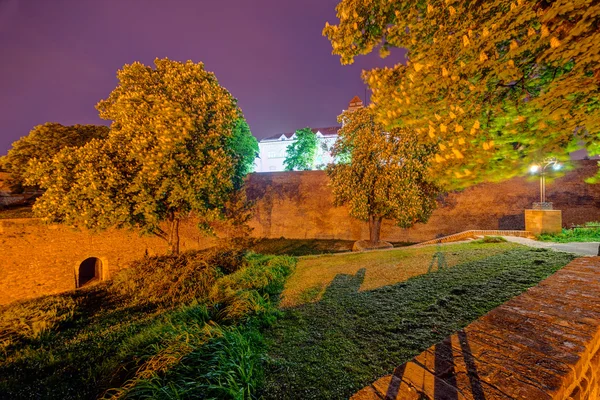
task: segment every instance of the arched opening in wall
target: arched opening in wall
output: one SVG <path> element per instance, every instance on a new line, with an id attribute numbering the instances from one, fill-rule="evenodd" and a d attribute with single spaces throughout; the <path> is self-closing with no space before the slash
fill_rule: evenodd
<path id="1" fill-rule="evenodd" d="M 89 257 L 82 262 L 79 267 L 78 274 L 78 278 L 77 287 L 81 287 L 87 284 L 97 281 L 101 280 L 102 274 L 102 262 L 99 258 L 93 257 Z"/>

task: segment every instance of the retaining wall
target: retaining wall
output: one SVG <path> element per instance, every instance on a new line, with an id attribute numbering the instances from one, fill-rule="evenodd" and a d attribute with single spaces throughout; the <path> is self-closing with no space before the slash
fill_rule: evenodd
<path id="1" fill-rule="evenodd" d="M 86 231 L 77 231 L 64 226 L 54 225 L 49 226 L 36 219 L 18 219 L 4 220 L 0 219 L 0 305 L 17 300 L 58 293 L 76 288 L 76 281 L 79 265 L 89 257 L 96 257 L 102 260 L 102 276 L 106 279 L 135 260 L 140 259 L 147 255 L 165 254 L 168 249 L 166 242 L 154 236 L 140 236 L 136 232 L 121 230 L 110 230 L 97 235 Z M 201 249 L 211 245 L 211 241 L 201 235 L 192 220 L 181 225 L 181 250 Z"/>
<path id="2" fill-rule="evenodd" d="M 346 207 L 333 207 L 333 197 L 326 174 L 322 171 L 307 171 L 303 172 L 285 172 L 252 174 L 248 180 L 248 197 L 257 201 L 255 217 L 251 222 L 256 237 L 342 239 L 351 240 L 368 239 L 369 235 L 367 223 L 350 218 Z M 434 212 L 427 224 L 419 224 L 409 229 L 402 229 L 385 220 L 382 227 L 382 240 L 393 241 L 419 242 L 468 230 L 525 230 L 524 210 L 530 208 L 533 202 L 539 201 L 539 180 L 534 179 L 518 178 L 500 183 L 486 183 L 440 197 L 439 206 Z M 563 227 L 600 219 L 600 185 L 585 184 L 585 179 L 595 174 L 598 168 L 597 161 L 576 161 L 577 169 L 547 184 L 547 199 L 554 203 L 554 208 L 562 210 Z"/>

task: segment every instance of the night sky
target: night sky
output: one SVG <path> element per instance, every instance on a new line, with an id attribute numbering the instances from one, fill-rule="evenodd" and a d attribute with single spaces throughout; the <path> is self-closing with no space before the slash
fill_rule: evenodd
<path id="1" fill-rule="evenodd" d="M 331 44 L 320 34 L 326 21 L 334 24 L 336 0 L 80 0 L 0 0 L 0 55 L 2 70 L 0 77 L 0 155 L 5 154 L 13 141 L 26 134 L 36 125 L 48 122 L 67 124 L 110 123 L 99 118 L 94 104 L 107 97 L 117 84 L 116 71 L 126 64 L 136 61 L 151 65 L 156 57 L 184 61 L 201 61 L 238 100 L 255 136 L 260 138 L 305 127 L 323 127 L 337 125 L 336 118 L 354 95 L 365 96 L 365 86 L 360 78 L 361 70 L 404 61 L 404 53 L 399 49 L 384 61 L 375 54 L 361 57 L 353 66 L 341 66 L 338 57 L 331 54 Z"/>

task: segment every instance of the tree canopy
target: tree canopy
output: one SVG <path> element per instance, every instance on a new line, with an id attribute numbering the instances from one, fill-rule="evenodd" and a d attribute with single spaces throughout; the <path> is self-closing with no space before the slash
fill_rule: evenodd
<path id="1" fill-rule="evenodd" d="M 298 170 L 309 170 L 313 169 L 318 148 L 318 139 L 309 127 L 298 130 L 295 132 L 296 140 L 286 148 L 287 154 L 284 162 L 285 170 L 289 171 Z"/>
<path id="2" fill-rule="evenodd" d="M 369 222 L 370 230 L 370 241 L 376 244 L 379 240 L 382 219 L 392 219 L 399 227 L 408 228 L 418 222 L 426 222 L 436 206 L 436 197 L 439 192 L 438 188 L 430 179 L 428 173 L 429 160 L 433 146 L 419 144 L 416 139 L 417 135 L 413 130 L 397 127 L 387 131 L 376 121 L 372 108 L 362 108 L 355 111 L 345 111 L 338 120 L 344 124 L 338 133 L 338 139 L 333 148 L 333 154 L 340 161 L 336 164 L 330 164 L 327 170 L 330 177 L 336 205 L 348 205 L 352 217 Z"/>
<path id="3" fill-rule="evenodd" d="M 238 118 L 234 126 L 232 135 L 229 146 L 231 149 L 233 154 L 236 159 L 235 164 L 234 183 L 237 190 L 243 185 L 243 179 L 248 173 L 253 172 L 254 166 L 254 162 L 258 154 L 259 150 L 258 142 L 251 132 L 248 123 L 242 118 Z"/>
<path id="4" fill-rule="evenodd" d="M 582 140 L 592 154 L 600 154 L 600 63 L 600 2 L 589 0 L 579 1 L 561 0 L 549 2 L 542 0 L 487 1 L 431 0 L 426 1 L 342 0 L 337 7 L 338 25 L 327 24 L 323 32 L 331 41 L 334 54 L 339 54 L 343 64 L 352 63 L 357 55 L 370 53 L 377 48 L 384 57 L 394 48 L 407 48 L 409 61 L 404 65 L 366 71 L 363 77 L 372 89 L 372 101 L 376 105 L 378 120 L 387 127 L 402 126 L 414 128 L 423 143 L 436 143 L 438 147 L 433 169 L 449 183 L 460 187 L 485 179 L 505 178 L 521 171 L 533 162 L 550 155 L 564 157 Z"/>
<path id="5" fill-rule="evenodd" d="M 27 136 L 21 138 L 13 143 L 11 148 L 6 156 L 2 158 L 2 168 L 11 174 L 9 183 L 14 189 L 18 191 L 23 189 L 24 181 L 23 175 L 28 165 L 31 160 L 39 160 L 44 161 L 50 159 L 61 150 L 66 147 L 80 147 L 94 139 L 104 139 L 108 136 L 109 128 L 105 126 L 93 125 L 84 125 L 64 126 L 58 123 L 47 123 L 34 127 Z"/>
<path id="6" fill-rule="evenodd" d="M 214 74 L 205 70 L 203 63 L 177 62 L 166 59 L 156 59 L 154 68 L 136 62 L 117 72 L 119 83 L 107 99 L 99 102 L 97 106 L 101 117 L 112 121 L 110 134 L 105 141 L 93 140 L 81 148 L 67 148 L 60 152 L 48 163 L 37 162 L 28 177 L 29 182 L 38 184 L 46 191 L 34 206 L 34 212 L 47 220 L 96 230 L 110 227 L 137 228 L 146 233 L 152 233 L 166 240 L 174 253 L 179 251 L 178 222 L 192 213 L 200 217 L 203 222 L 202 227 L 208 229 L 208 222 L 222 217 L 225 204 L 233 190 L 236 173 L 243 173 L 244 156 L 235 153 L 234 127 L 241 115 L 235 100 L 227 90 L 220 86 Z"/>

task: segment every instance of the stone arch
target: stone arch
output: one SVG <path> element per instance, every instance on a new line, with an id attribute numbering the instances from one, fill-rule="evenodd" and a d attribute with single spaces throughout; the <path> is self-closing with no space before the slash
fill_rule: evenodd
<path id="1" fill-rule="evenodd" d="M 77 264 L 75 272 L 76 282 L 76 287 L 79 288 L 88 284 L 105 279 L 107 267 L 106 261 L 101 258 L 92 256 L 84 259 L 84 260 Z"/>

